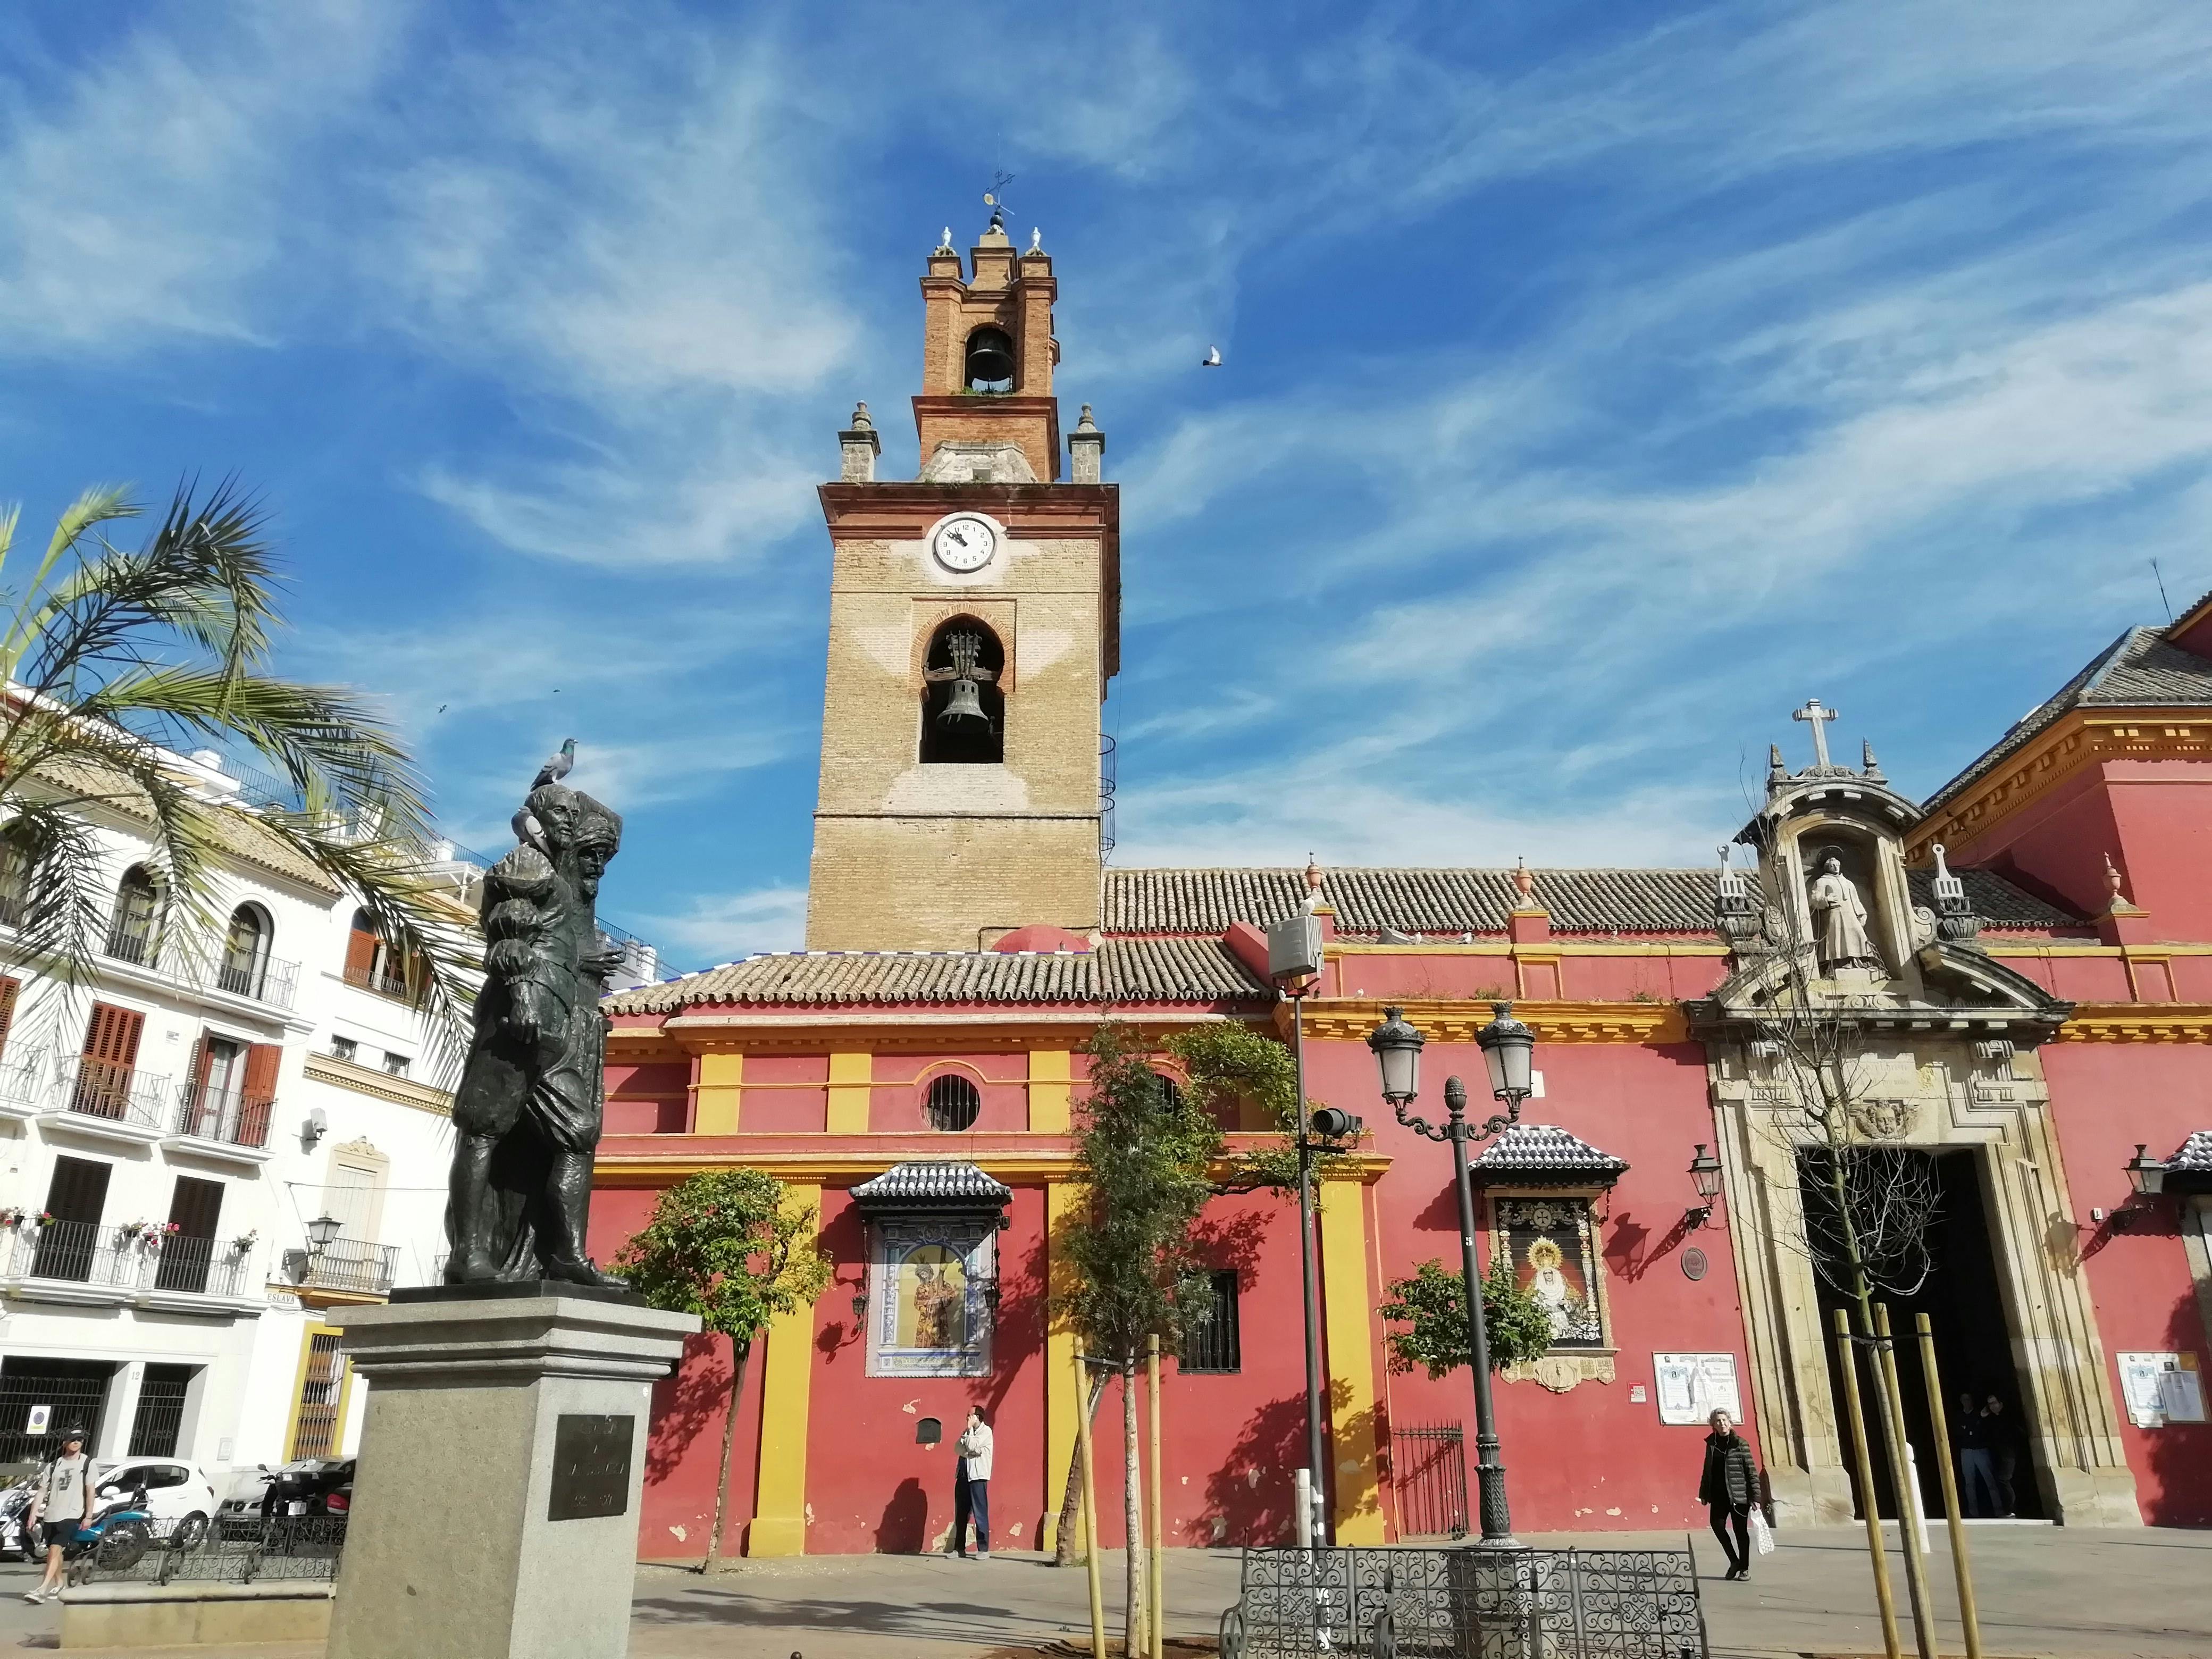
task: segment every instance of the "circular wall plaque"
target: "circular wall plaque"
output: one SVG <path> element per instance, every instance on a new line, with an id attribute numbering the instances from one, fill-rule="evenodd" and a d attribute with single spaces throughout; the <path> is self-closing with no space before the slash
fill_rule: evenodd
<path id="1" fill-rule="evenodd" d="M 1680 1259 L 1681 1270 L 1686 1278 L 1693 1281 L 1701 1280 L 1708 1273 L 1709 1264 L 1706 1254 L 1700 1248 L 1692 1247 L 1684 1251 Z"/>

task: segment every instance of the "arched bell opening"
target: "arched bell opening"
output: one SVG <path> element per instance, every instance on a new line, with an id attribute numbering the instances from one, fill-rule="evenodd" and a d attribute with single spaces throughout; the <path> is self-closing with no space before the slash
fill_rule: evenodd
<path id="1" fill-rule="evenodd" d="M 963 616 L 945 622 L 933 635 L 926 660 L 919 757 L 924 764 L 999 764 L 1004 761 L 1004 696 L 998 685 L 1005 666 L 1005 652 L 997 636 L 984 623 Z"/>
<path id="2" fill-rule="evenodd" d="M 969 337 L 965 347 L 963 386 L 972 393 L 1007 394 L 1013 391 L 1017 368 L 1012 340 L 1002 329 L 988 325 L 976 329 Z"/>

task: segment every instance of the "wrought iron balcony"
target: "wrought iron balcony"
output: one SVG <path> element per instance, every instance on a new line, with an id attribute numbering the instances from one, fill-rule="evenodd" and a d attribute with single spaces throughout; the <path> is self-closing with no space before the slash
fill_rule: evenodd
<path id="1" fill-rule="evenodd" d="M 362 966 L 348 966 L 343 974 L 346 982 L 384 996 L 404 1001 L 411 1000 L 404 974 L 393 968 L 380 963 Z"/>
<path id="2" fill-rule="evenodd" d="M 179 1088 L 173 1133 L 256 1149 L 265 1146 L 273 1111 L 273 1097 L 247 1094 L 237 1090 L 221 1090 L 200 1082 L 188 1081 Z"/>
<path id="3" fill-rule="evenodd" d="M 21 1293 L 36 1298 L 37 1282 L 80 1285 L 117 1292 L 113 1301 L 155 1292 L 234 1298 L 243 1294 L 248 1256 L 232 1243 L 174 1234 L 138 1234 L 112 1223 L 55 1219 L 40 1225 L 28 1222 L 15 1231 L 3 1254 L 7 1277 L 27 1286 Z"/>
<path id="4" fill-rule="evenodd" d="M 173 1234 L 148 1242 L 140 1253 L 138 1285 L 144 1290 L 235 1297 L 242 1293 L 247 1256 L 229 1242 Z"/>
<path id="5" fill-rule="evenodd" d="M 340 1237 L 320 1249 L 296 1249 L 285 1251 L 285 1273 L 295 1285 L 302 1290 L 319 1290 L 362 1295 L 387 1295 L 393 1285 L 398 1247 L 375 1244 Z"/>
<path id="6" fill-rule="evenodd" d="M 135 1254 L 125 1248 L 117 1229 L 101 1223 L 57 1219 L 40 1225 L 27 1223 L 15 1231 L 8 1270 L 11 1279 L 40 1279 L 92 1285 L 128 1287 L 137 1283 L 137 1261 Z"/>
<path id="7" fill-rule="evenodd" d="M 150 926 L 142 921 L 118 915 L 110 926 L 103 950 L 108 957 L 136 965 L 152 966 L 158 951 Z"/>
<path id="8" fill-rule="evenodd" d="M 87 1055 L 77 1058 L 60 1080 L 59 1099 L 64 1109 L 70 1113 L 151 1130 L 159 1130 L 163 1118 L 167 1078 L 135 1070 L 129 1066 Z"/>
<path id="9" fill-rule="evenodd" d="M 49 1076 L 47 1055 L 41 1050 L 9 1047 L 0 1057 L 0 1111 L 21 1115 L 34 1111 L 46 1103 Z"/>
<path id="10" fill-rule="evenodd" d="M 242 960 L 226 951 L 216 958 L 199 958 L 171 945 L 165 947 L 148 927 L 119 916 L 111 926 L 102 949 L 108 957 L 149 970 L 176 982 L 205 989 L 216 989 L 286 1009 L 295 1006 L 300 969 L 297 962 L 271 957 Z M 7 921 L 3 905 L 0 906 L 0 921 Z"/>
<path id="11" fill-rule="evenodd" d="M 294 1006 L 299 972 L 298 963 L 266 957 L 249 963 L 226 957 L 197 978 L 197 982 L 289 1010 Z"/>

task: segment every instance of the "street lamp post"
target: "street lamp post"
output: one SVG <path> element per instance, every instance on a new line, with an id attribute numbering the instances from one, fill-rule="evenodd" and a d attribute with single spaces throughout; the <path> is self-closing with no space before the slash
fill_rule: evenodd
<path id="1" fill-rule="evenodd" d="M 1506 1103 L 1506 1110 L 1478 1125 L 1468 1123 L 1465 1085 L 1456 1075 L 1448 1079 L 1445 1088 L 1446 1123 L 1435 1126 L 1407 1110 L 1419 1093 L 1419 1062 L 1425 1038 L 1395 1006 L 1386 1010 L 1386 1022 L 1367 1039 L 1377 1061 L 1382 1091 L 1401 1124 L 1432 1140 L 1447 1141 L 1452 1146 L 1476 1414 L 1481 1545 L 1491 1548 L 1515 1548 L 1493 1407 L 1486 1319 L 1476 1250 L 1469 1143 L 1495 1135 L 1517 1121 L 1521 1105 L 1532 1091 L 1533 1033 L 1512 1017 L 1510 1002 L 1493 1003 L 1493 1020 L 1477 1035 L 1494 1098 Z"/>

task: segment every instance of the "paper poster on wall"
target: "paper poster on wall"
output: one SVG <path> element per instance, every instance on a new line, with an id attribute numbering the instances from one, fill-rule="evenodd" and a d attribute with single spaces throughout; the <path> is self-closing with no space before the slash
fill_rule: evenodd
<path id="1" fill-rule="evenodd" d="M 2124 1352 L 2118 1355 L 2123 1395 L 2130 1422 L 2138 1427 L 2157 1427 L 2171 1423 L 2197 1423 L 2207 1420 L 2201 1379 L 2195 1354 L 2167 1352 Z"/>
<path id="2" fill-rule="evenodd" d="M 1662 1424 L 1683 1425 L 1703 1424 L 1716 1409 L 1726 1410 L 1740 1422 L 1741 1414 L 1735 1355 L 1727 1353 L 1654 1353 L 1654 1364 L 1659 1414 Z"/>

